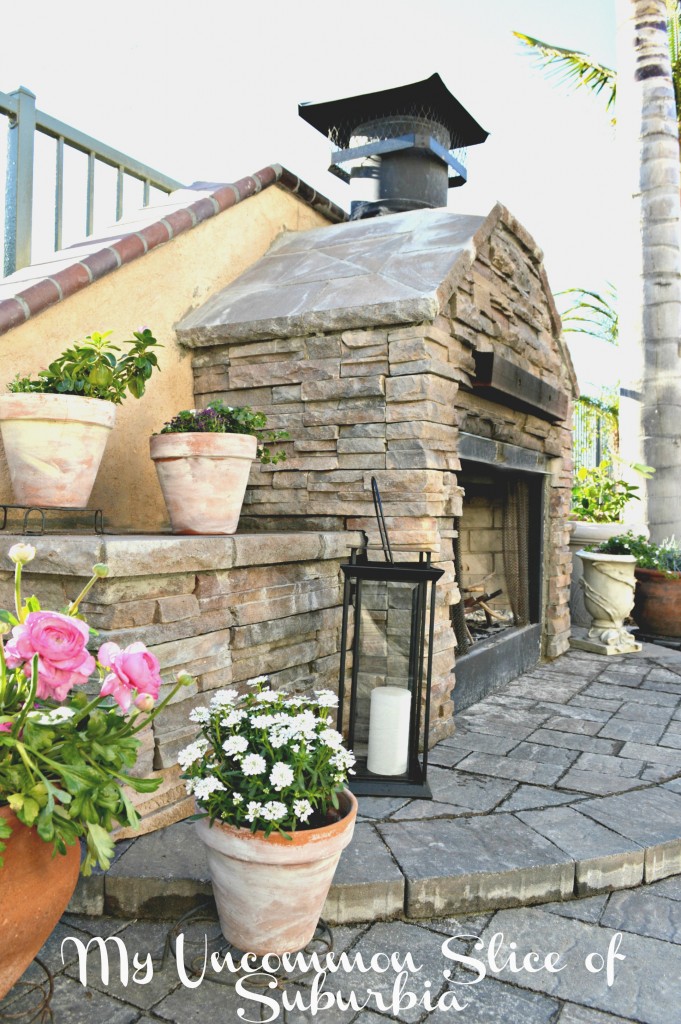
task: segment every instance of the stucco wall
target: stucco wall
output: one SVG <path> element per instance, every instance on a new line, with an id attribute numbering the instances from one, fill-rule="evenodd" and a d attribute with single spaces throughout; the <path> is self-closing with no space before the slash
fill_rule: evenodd
<path id="1" fill-rule="evenodd" d="M 95 330 L 113 330 L 113 342 L 125 341 L 140 326 L 149 326 L 164 347 L 159 354 L 161 372 L 154 375 L 141 401 L 129 397 L 117 413 L 117 421 L 104 456 L 90 504 L 104 510 L 106 528 L 152 531 L 167 527 L 167 516 L 148 448 L 148 440 L 177 410 L 194 406 L 191 356 L 176 343 L 174 325 L 185 315 L 239 275 L 268 249 L 275 237 L 285 230 L 303 230 L 327 223 L 324 217 L 288 192 L 275 186 L 255 195 L 106 276 L 0 337 L 0 383 L 10 382 L 16 375 L 34 375 L 72 343 Z M 0 501 L 13 501 L 4 454 L 0 454 Z"/>

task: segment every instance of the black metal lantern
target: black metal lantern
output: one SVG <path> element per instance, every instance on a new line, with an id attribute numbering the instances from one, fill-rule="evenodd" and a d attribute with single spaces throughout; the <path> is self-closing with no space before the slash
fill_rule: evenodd
<path id="1" fill-rule="evenodd" d="M 370 561 L 365 549 L 353 549 L 350 563 L 340 565 L 345 576 L 340 664 L 338 726 L 358 760 L 349 786 L 358 795 L 398 795 L 432 799 L 427 779 L 428 733 L 433 646 L 436 582 L 444 573 L 430 564 L 430 555 L 421 551 L 418 561 L 393 562 Z M 350 608 L 355 609 L 351 642 L 349 638 Z"/>

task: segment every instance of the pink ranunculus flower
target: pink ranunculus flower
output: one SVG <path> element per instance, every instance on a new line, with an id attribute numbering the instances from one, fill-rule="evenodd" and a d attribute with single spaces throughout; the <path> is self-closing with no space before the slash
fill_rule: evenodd
<path id="1" fill-rule="evenodd" d="M 23 623 L 13 627 L 11 638 L 5 646 L 5 654 L 8 667 L 15 668 L 23 665 L 26 674 L 30 675 L 32 658 L 38 654 L 38 680 L 37 697 L 63 701 L 73 686 L 86 683 L 96 668 L 95 658 L 85 649 L 90 634 L 87 624 L 76 618 L 52 611 L 29 612 Z"/>
<path id="2" fill-rule="evenodd" d="M 105 642 L 99 650 L 98 659 L 102 666 L 111 670 L 105 679 L 101 691 L 101 696 L 112 696 L 124 712 L 128 711 L 133 699 L 133 693 L 148 695 L 155 700 L 158 696 L 161 683 L 160 666 L 157 658 L 147 650 L 143 642 L 136 642 L 123 649 L 113 642 Z"/>

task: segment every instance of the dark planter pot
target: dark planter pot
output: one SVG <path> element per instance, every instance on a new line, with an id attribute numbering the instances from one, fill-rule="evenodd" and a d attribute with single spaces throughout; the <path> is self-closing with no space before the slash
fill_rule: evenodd
<path id="1" fill-rule="evenodd" d="M 637 582 L 632 616 L 642 633 L 670 637 L 681 637 L 681 576 L 670 577 L 659 571 L 636 567 L 635 574 Z"/>

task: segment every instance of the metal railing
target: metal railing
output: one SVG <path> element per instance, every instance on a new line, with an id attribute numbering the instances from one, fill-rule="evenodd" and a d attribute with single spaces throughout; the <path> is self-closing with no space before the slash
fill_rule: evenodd
<path id="1" fill-rule="evenodd" d="M 87 156 L 87 179 L 85 203 L 85 227 L 87 236 L 93 233 L 94 222 L 95 170 L 97 161 L 116 169 L 115 219 L 120 220 L 123 215 L 124 187 L 126 176 L 143 182 L 143 205 L 149 205 L 151 188 L 167 193 L 183 186 L 180 182 L 36 109 L 36 96 L 23 86 L 9 94 L 0 92 L 0 112 L 9 118 L 5 206 L 4 275 L 31 264 L 34 196 L 34 154 L 36 131 L 56 140 L 54 214 L 54 251 L 62 247 L 64 203 L 64 151 L 67 146 Z"/>
<path id="2" fill-rule="evenodd" d="M 595 468 L 603 460 L 611 461 L 618 448 L 617 416 L 612 410 L 604 408 L 601 404 L 582 398 L 575 403 L 573 427 L 573 460 L 575 473 L 582 467 Z"/>

